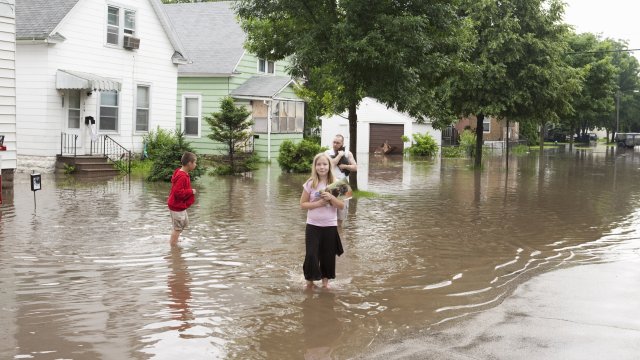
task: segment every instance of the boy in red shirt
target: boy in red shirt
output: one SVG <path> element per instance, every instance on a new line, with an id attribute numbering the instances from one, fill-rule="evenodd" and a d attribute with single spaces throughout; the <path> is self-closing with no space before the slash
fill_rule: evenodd
<path id="1" fill-rule="evenodd" d="M 196 155 L 190 152 L 185 152 L 181 159 L 182 167 L 176 169 L 171 179 L 172 186 L 167 203 L 170 211 L 173 227 L 170 239 L 171 246 L 176 246 L 178 241 L 179 236 L 183 229 L 187 227 L 188 223 L 188 217 L 186 209 L 192 205 L 195 199 L 196 190 L 191 188 L 189 172 L 195 169 L 197 160 Z"/>

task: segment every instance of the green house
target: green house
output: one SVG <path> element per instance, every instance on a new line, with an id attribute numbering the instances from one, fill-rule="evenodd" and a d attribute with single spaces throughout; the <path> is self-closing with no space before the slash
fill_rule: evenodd
<path id="1" fill-rule="evenodd" d="M 233 97 L 238 105 L 247 106 L 255 123 L 253 127 L 253 143 L 247 145 L 246 151 L 254 151 L 264 160 L 270 160 L 277 157 L 281 142 L 288 139 L 296 142 L 302 140 L 304 124 L 304 102 L 294 94 L 295 81 L 286 73 L 287 62 L 262 59 L 246 51 L 243 47 L 246 36 L 239 24 L 232 8 L 232 2 L 165 4 L 164 8 L 192 63 L 179 66 L 178 73 L 176 126 L 184 132 L 196 151 L 203 154 L 225 154 L 227 150 L 223 144 L 212 141 L 207 136 L 211 131 L 203 117 L 219 111 L 221 100 L 227 96 Z"/>

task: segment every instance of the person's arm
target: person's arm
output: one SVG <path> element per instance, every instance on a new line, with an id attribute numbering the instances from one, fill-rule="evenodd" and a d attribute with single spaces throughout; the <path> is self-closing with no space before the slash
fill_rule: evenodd
<path id="1" fill-rule="evenodd" d="M 195 194 L 195 191 L 192 189 L 187 187 L 187 179 L 184 177 L 180 177 L 175 184 L 176 189 L 174 193 L 178 198 L 186 200 L 187 199 Z"/>
<path id="2" fill-rule="evenodd" d="M 321 198 L 328 203 L 335 207 L 339 209 L 343 209 L 344 208 L 344 204 L 343 200 L 339 199 L 330 193 L 330 192 L 326 191 L 321 194 Z"/>
<path id="3" fill-rule="evenodd" d="M 329 158 L 332 168 L 337 167 L 339 163 L 344 154 L 344 151 L 338 151 L 335 157 L 331 157 L 331 156 L 328 150 L 326 153 Z"/>
<path id="4" fill-rule="evenodd" d="M 324 206 L 328 203 L 324 198 L 321 198 L 315 201 L 310 201 L 310 194 L 305 190 L 303 190 L 300 200 L 300 205 L 301 209 L 306 210 L 308 210 Z"/>
<path id="5" fill-rule="evenodd" d="M 348 155 L 349 155 L 347 160 L 351 163 L 349 164 L 341 164 L 337 166 L 342 170 L 347 170 L 351 172 L 357 172 L 358 166 L 357 168 L 357 164 L 351 152 L 350 151 Z"/>

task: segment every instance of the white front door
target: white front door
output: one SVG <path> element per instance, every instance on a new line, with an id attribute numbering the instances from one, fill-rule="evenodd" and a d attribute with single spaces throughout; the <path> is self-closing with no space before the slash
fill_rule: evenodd
<path id="1" fill-rule="evenodd" d="M 83 131 L 80 131 L 84 124 L 82 120 L 82 111 L 81 106 L 82 94 L 81 90 L 66 90 L 65 95 L 65 104 L 64 108 L 65 114 L 64 118 L 65 120 L 65 131 L 67 137 L 65 146 L 72 147 L 74 142 L 73 139 L 74 135 L 77 135 L 77 140 L 75 141 L 76 151 L 78 155 L 84 154 L 83 139 Z"/>

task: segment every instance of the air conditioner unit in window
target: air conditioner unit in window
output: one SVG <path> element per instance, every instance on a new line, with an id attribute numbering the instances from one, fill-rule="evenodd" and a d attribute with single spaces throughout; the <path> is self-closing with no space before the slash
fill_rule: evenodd
<path id="1" fill-rule="evenodd" d="M 126 49 L 139 49 L 140 39 L 131 36 L 124 36 L 123 47 Z"/>

